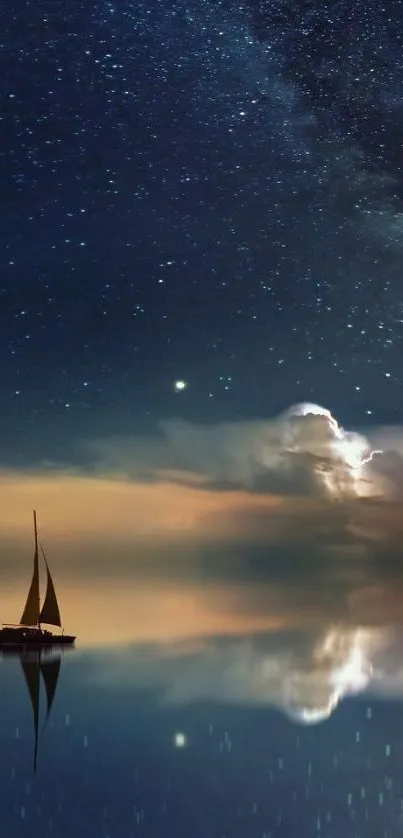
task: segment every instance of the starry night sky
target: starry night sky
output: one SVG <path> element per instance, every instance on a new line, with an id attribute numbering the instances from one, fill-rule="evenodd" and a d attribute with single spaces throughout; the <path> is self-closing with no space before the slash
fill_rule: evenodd
<path id="1" fill-rule="evenodd" d="M 316 401 L 336 412 L 342 423 L 394 423 L 400 415 L 403 313 L 401 283 L 403 237 L 402 140 L 403 5 L 399 2 L 306 2 L 151 0 L 134 2 L 12 2 L 2 28 L 0 48 L 1 108 L 0 156 L 2 201 L 0 306 L 1 452 L 4 461 L 16 449 L 23 458 L 61 454 L 77 437 L 150 428 L 162 418 L 176 416 L 204 422 L 272 415 L 297 401 Z M 173 391 L 177 378 L 189 382 L 184 392 Z"/>

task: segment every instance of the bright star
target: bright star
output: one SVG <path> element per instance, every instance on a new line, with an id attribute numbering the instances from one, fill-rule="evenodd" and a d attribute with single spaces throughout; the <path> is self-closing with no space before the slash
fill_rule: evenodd
<path id="1" fill-rule="evenodd" d="M 187 382 L 183 380 L 176 380 L 174 383 L 174 388 L 175 392 L 180 392 L 186 389 L 187 387 Z"/>

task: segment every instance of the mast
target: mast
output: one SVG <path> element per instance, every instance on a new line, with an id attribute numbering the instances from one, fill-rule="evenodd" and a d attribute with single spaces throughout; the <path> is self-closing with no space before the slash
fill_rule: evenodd
<path id="1" fill-rule="evenodd" d="M 39 567 L 38 544 L 36 513 L 34 510 L 34 527 L 35 545 L 33 574 L 30 587 L 22 616 L 21 615 L 20 625 L 36 625 L 39 629 L 40 623 L 40 611 L 39 588 Z"/>
<path id="2" fill-rule="evenodd" d="M 38 544 L 38 540 L 37 521 L 36 510 L 33 510 L 34 524 L 34 534 L 35 546 L 34 563 L 36 560 L 36 565 L 38 569 L 38 611 L 37 626 L 39 630 L 41 626 L 40 621 L 41 618 L 40 615 L 40 599 L 39 576 L 39 565 Z"/>

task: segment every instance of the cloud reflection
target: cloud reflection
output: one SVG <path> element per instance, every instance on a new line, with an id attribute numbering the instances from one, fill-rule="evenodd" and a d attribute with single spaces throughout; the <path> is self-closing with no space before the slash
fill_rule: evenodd
<path id="1" fill-rule="evenodd" d="M 303 724 L 318 723 L 328 718 L 343 698 L 370 690 L 374 682 L 374 660 L 387 646 L 387 633 L 377 630 L 333 626 L 319 636 L 314 633 L 284 632 L 241 637 L 215 637 L 191 643 L 166 644 L 134 647 L 130 653 L 101 660 L 92 675 L 105 686 L 123 685 L 130 689 L 155 689 L 164 703 L 182 705 L 197 702 L 229 703 L 244 706 L 274 706 L 296 722 Z"/>

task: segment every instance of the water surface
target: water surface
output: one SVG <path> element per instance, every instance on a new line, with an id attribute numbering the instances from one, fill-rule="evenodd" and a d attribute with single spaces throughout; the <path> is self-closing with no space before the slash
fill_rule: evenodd
<path id="1" fill-rule="evenodd" d="M 75 651 L 61 655 L 60 668 L 47 691 L 52 707 L 47 723 L 46 665 L 58 655 L 41 660 L 37 759 L 34 771 L 36 701 L 23 659 L 3 656 L 0 668 L 2 707 L 1 742 L 1 821 L 6 836 L 82 835 L 110 838 L 175 836 L 277 838 L 296 836 L 400 836 L 403 825 L 403 702 L 402 632 L 399 622 L 399 574 L 391 565 L 381 584 L 373 566 L 371 577 L 349 558 L 345 568 L 339 563 L 326 573 L 287 571 L 273 564 L 269 575 L 259 567 L 245 578 L 233 568 L 231 581 L 219 572 L 201 575 L 140 574 L 125 585 L 107 582 L 84 586 L 76 608 L 80 631 Z M 35 656 L 30 655 L 31 676 L 35 669 Z"/>

